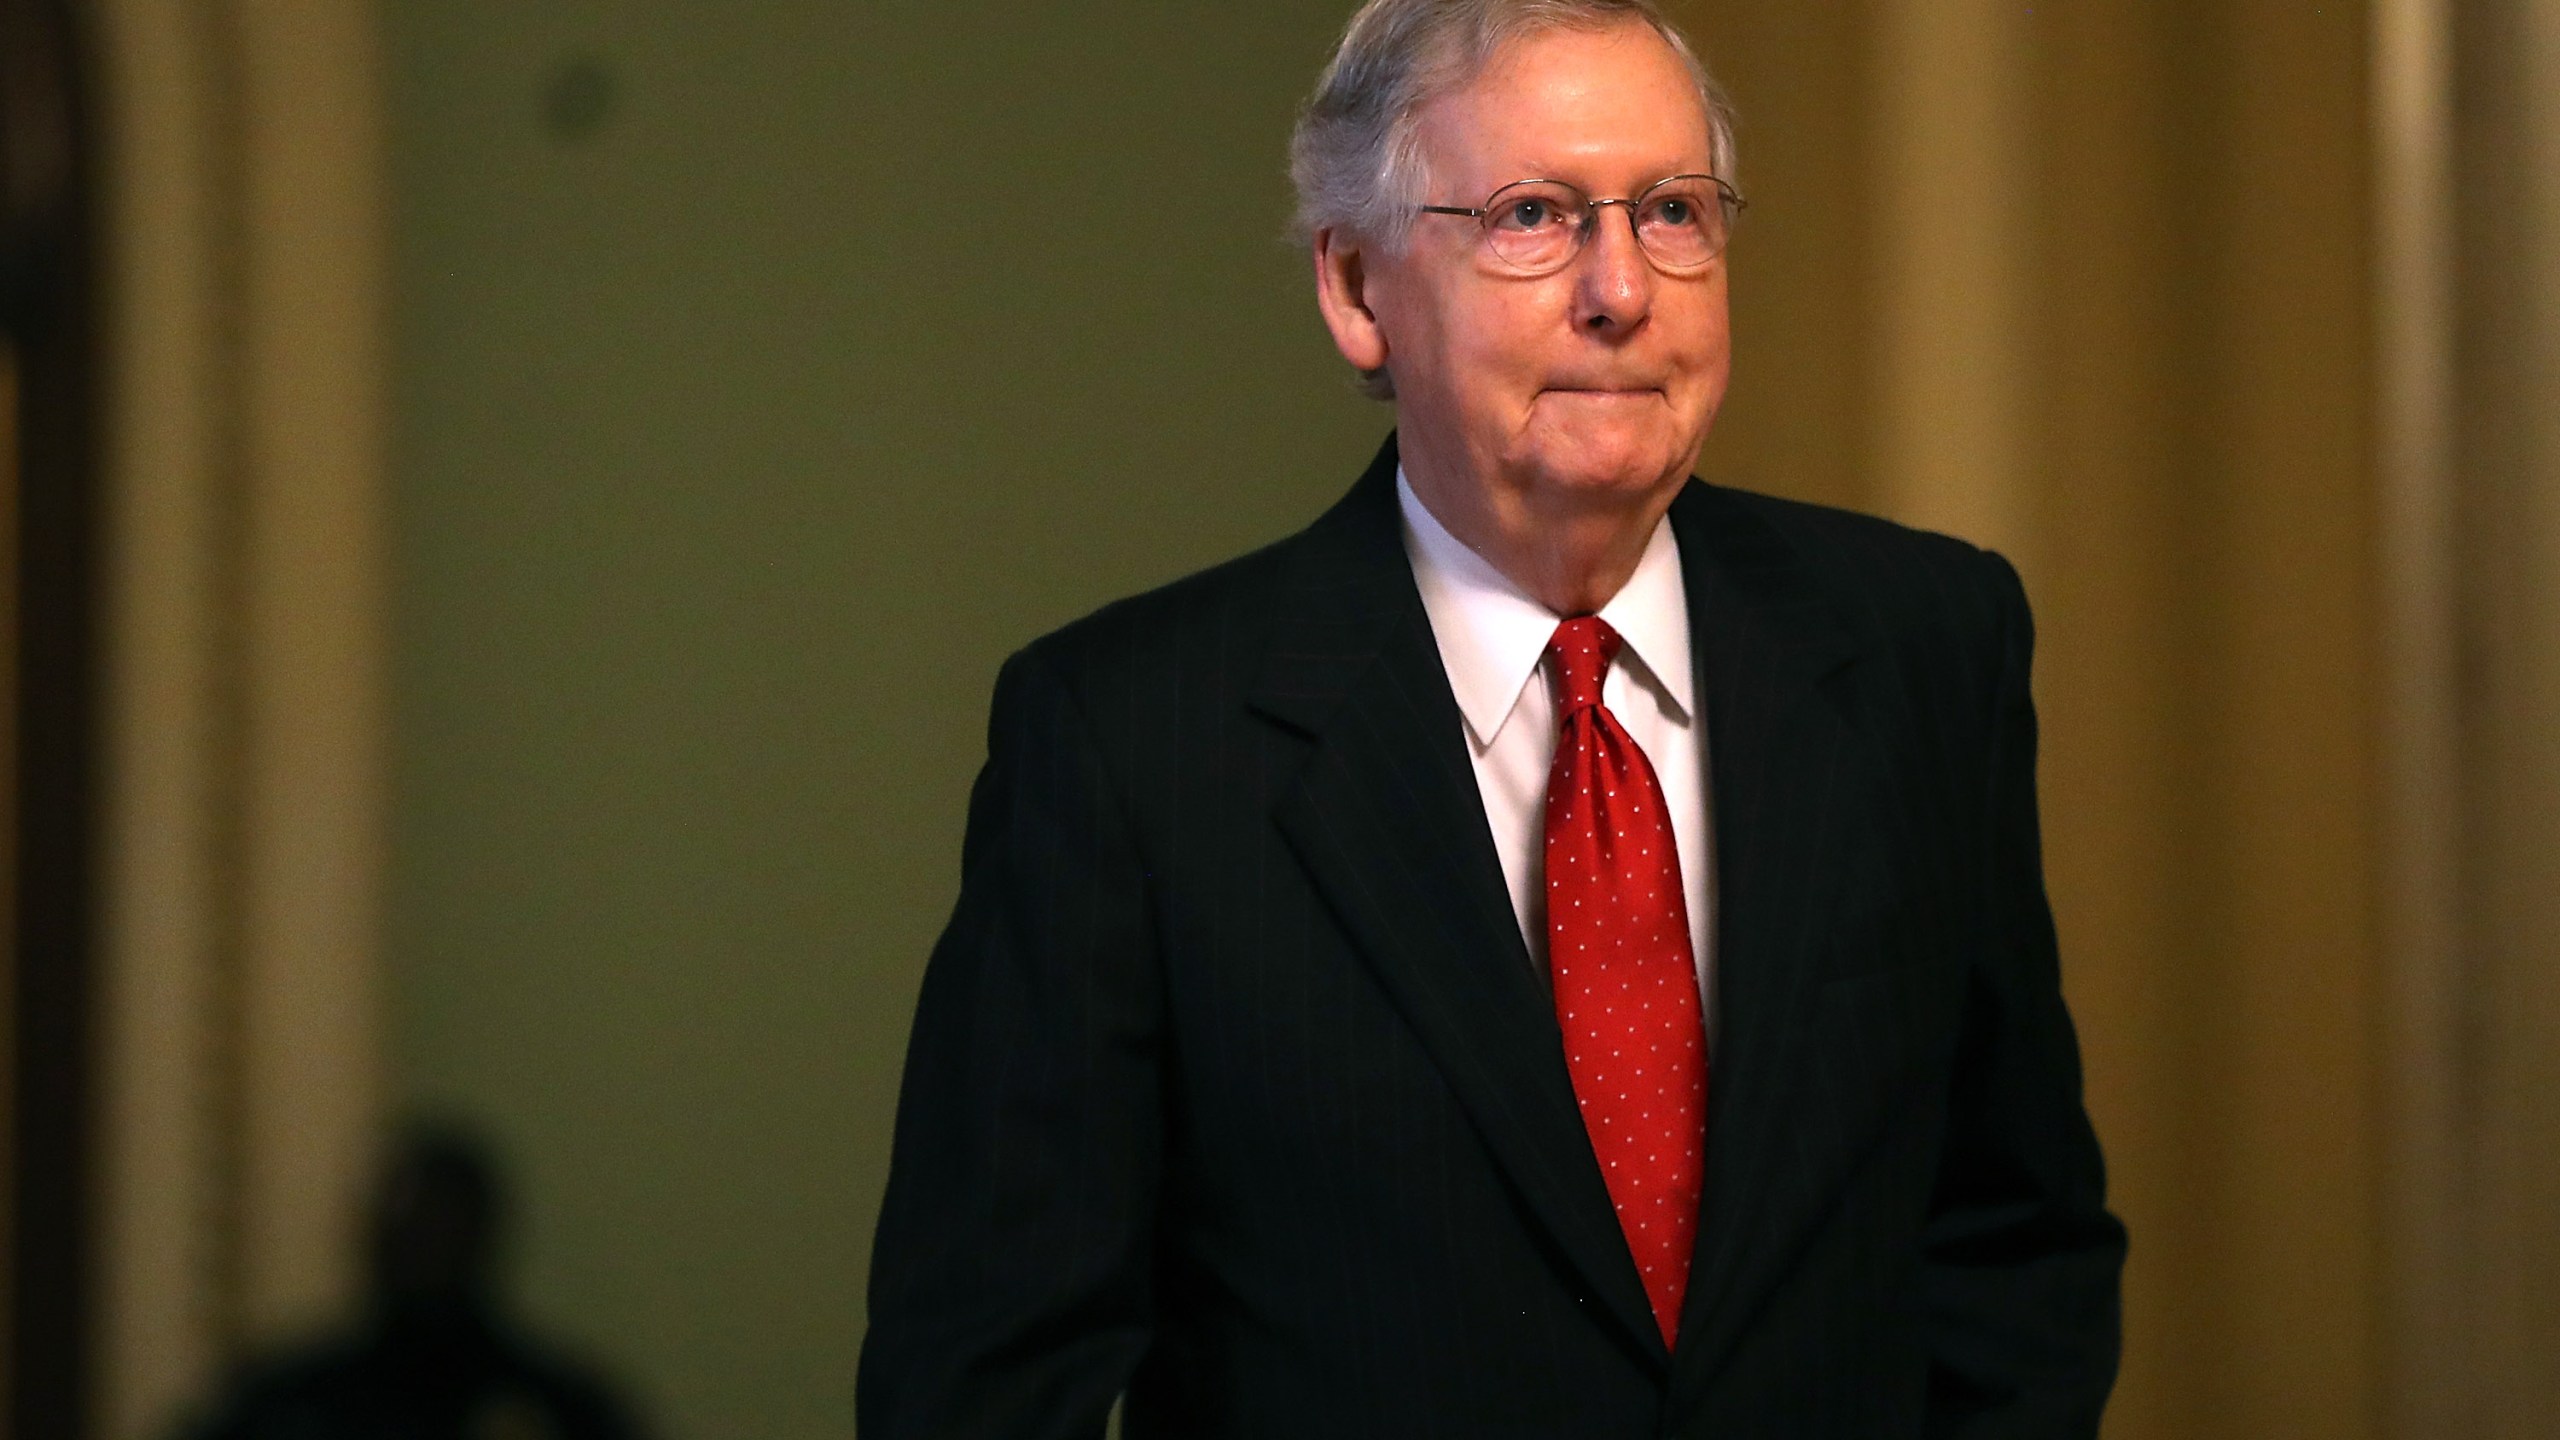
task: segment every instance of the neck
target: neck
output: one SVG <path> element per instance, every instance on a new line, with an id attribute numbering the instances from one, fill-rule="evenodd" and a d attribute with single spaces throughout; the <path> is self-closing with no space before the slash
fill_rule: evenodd
<path id="1" fill-rule="evenodd" d="M 1595 613 L 1619 592 L 1633 575 L 1679 487 L 1678 480 L 1641 491 L 1553 498 L 1545 490 L 1505 488 L 1407 463 L 1406 479 L 1440 525 L 1532 598 L 1560 616 Z"/>

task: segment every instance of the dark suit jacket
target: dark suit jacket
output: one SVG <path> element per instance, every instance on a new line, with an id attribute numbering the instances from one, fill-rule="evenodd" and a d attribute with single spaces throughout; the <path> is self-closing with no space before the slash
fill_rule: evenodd
<path id="1" fill-rule="evenodd" d="M 865 1437 L 1095 1437 L 1124 1386 L 1129 1437 L 1711 1437 L 2092 1436 L 2116 1366 L 2122 1230 L 2106 1212 L 2040 874 L 2025 599 L 2007 564 L 1970 547 L 1875 520 L 1691 482 L 1673 506 L 1707 727 L 1716 884 L 1716 1011 L 1703 1219 L 1675 1353 L 1662 1344 L 1578 1117 L 1549 996 L 1519 939 L 1447 680 L 1400 540 L 1393 440 L 1350 494 L 1301 535 L 1073 624 L 1014 655 L 996 685 L 988 761 L 971 798 L 960 901 L 929 966 L 916 1018 L 873 1268 L 858 1410 Z"/>

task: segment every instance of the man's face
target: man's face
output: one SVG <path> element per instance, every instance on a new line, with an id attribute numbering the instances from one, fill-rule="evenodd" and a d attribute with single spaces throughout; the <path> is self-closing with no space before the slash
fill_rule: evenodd
<path id="1" fill-rule="evenodd" d="M 1621 508 L 1632 493 L 1666 495 L 1689 474 L 1725 390 L 1728 371 L 1727 279 L 1723 258 L 1686 275 L 1658 271 L 1637 246 L 1624 206 L 1601 207 L 1595 232 L 1572 262 L 1553 274 L 1524 278 L 1484 252 L 1478 222 L 1455 216 L 1420 215 L 1403 254 L 1365 254 L 1365 298 L 1385 342 L 1409 467 L 1441 469 L 1438 483 L 1492 487 L 1475 502 L 1551 515 L 1596 506 Z M 1711 171 L 1708 119 L 1687 68 L 1648 26 L 1630 24 L 1599 31 L 1556 29 L 1515 44 L 1469 86 L 1437 101 L 1419 117 L 1433 203 L 1478 206 L 1497 188 L 1527 178 L 1563 179 L 1596 198 L 1634 197 L 1664 176 Z"/>

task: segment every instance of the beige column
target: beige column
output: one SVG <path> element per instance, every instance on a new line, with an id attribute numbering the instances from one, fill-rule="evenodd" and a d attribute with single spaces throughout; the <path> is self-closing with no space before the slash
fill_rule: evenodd
<path id="1" fill-rule="evenodd" d="M 2468 1334 L 2481 1368 L 2481 1421 L 2474 1433 L 2497 1440 L 2547 1435 L 2560 1404 L 2560 1096 L 2560 824 L 2560 5 L 2547 0 L 2504 0 L 2467 6 L 2466 112 L 2464 357 L 2460 406 L 2464 505 L 2473 512 L 2470 605 L 2477 713 L 2466 727 L 2473 937 L 2465 978 L 2471 1173 L 2476 1204 L 2472 1277 L 2477 1303 Z"/>
<path id="2" fill-rule="evenodd" d="M 106 0 L 96 8 L 107 153 L 109 591 L 98 1404 L 103 1436 L 156 1436 L 241 1348 L 314 1323 L 345 1298 L 354 1201 L 377 1123 L 377 888 L 381 865 L 382 205 L 371 8 L 331 0 Z"/>
<path id="3" fill-rule="evenodd" d="M 1872 24 L 1874 210 L 1871 240 L 1875 438 L 1872 454 L 1875 505 L 1894 518 L 1998 548 L 2031 572 L 2037 537 L 2028 425 L 2034 233 L 2029 208 L 2034 159 L 2029 17 L 2020 6 L 2000 0 L 1876 0 Z"/>
<path id="4" fill-rule="evenodd" d="M 2461 1029 L 2457 521 L 2453 424 L 2455 339 L 2452 20 L 2449 0 L 2376 0 L 2372 16 L 2372 121 L 2375 162 L 2378 528 L 2380 546 L 2382 863 L 2386 1013 L 2382 1068 L 2387 1160 L 2382 1207 L 2387 1349 L 2387 1435 L 2404 1437 L 2455 1435 L 2470 1429 L 2463 1400 L 2471 1361 L 2462 1339 L 2465 1175 L 2458 1108 Z"/>
<path id="5" fill-rule="evenodd" d="M 220 678 L 229 645 L 225 603 L 229 525 L 218 412 L 222 292 L 217 280 L 216 121 L 205 18 L 196 7 L 136 2 L 99 5 L 104 199 L 107 531 L 104 878 L 99 1009 L 101 1081 L 98 1383 L 100 1432 L 113 1440 L 136 1440 L 167 1421 L 216 1371 L 225 1327 L 218 1295 L 227 1216 L 220 968 L 230 916 L 220 883 L 228 726 Z"/>
<path id="6" fill-rule="evenodd" d="M 16 956 L 0 961 L 0 1154 L 11 1158 L 0 1160 L 0 1233 L 15 1235 L 16 1133 L 19 1104 L 15 1087 L 17 1018 L 15 1012 Z M 15 512 L 19 479 L 17 472 L 18 379 L 13 345 L 0 341 L 0 495 Z M 6 596 L 0 606 L 0 673 L 17 676 L 16 644 L 20 626 L 16 601 L 17 558 L 15 536 L 0 537 L 0 578 L 6 578 Z M 16 931 L 16 837 L 0 841 L 0 864 L 12 878 L 0 881 L 0 920 Z M 16 686 L 0 686 L 0 754 L 18 755 L 15 731 L 17 707 Z M 0 1255 L 0 1305 L 17 1314 L 14 1256 Z M 16 813 L 17 766 L 12 762 L 0 762 L 0 795 Z M 11 1358 L 0 1358 L 0 1404 L 13 1403 L 15 1382 Z M 14 1349 L 14 1337 L 0 1333 L 0 1340 Z"/>
<path id="7" fill-rule="evenodd" d="M 349 1205 L 374 1149 L 377 1117 L 377 892 L 383 865 L 383 481 L 387 279 L 373 10 L 344 0 L 239 0 L 236 15 L 243 153 L 240 362 L 249 381 L 243 396 L 242 774 L 241 1259 L 243 1322 L 255 1332 L 307 1323 L 341 1296 L 353 1226 Z"/>

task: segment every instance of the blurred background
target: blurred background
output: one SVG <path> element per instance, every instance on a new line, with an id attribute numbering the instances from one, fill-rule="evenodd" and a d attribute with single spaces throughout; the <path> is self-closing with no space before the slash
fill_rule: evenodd
<path id="1" fill-rule="evenodd" d="M 234 1367 L 362 1314 L 418 1116 L 505 1195 L 493 1304 L 664 1437 L 845 1435 L 896 1081 L 921 962 L 955 891 L 959 826 L 995 665 L 1016 645 L 1094 606 L 1295 529 L 1350 483 L 1391 418 L 1352 394 L 1287 244 L 1283 143 L 1349 0 L 1208 6 L 661 0 L 0 0 L 5 319 L 7 872 L 1 1389 L 12 1436 L 153 1440 L 205 1415 Z M 1748 218 L 1733 248 L 1737 367 L 1706 475 L 1953 531 L 2015 557 L 2038 610 L 2047 868 L 2117 1206 L 2132 1228 L 2127 1355 L 2110 1437 L 2529 1437 L 2560 1406 L 2560 531 L 2560 5 L 2551 0 L 1849 0 L 1823 5 L 1675 4 L 1737 99 Z"/>

